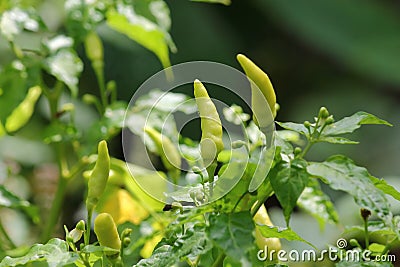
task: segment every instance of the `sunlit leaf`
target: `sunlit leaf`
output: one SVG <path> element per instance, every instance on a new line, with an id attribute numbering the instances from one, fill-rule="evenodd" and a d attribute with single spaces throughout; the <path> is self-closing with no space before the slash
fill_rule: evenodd
<path id="1" fill-rule="evenodd" d="M 289 241 L 300 241 L 314 247 L 311 243 L 305 240 L 301 237 L 295 232 L 289 228 L 284 228 L 276 226 L 258 225 L 258 227 L 263 236 L 269 238 L 276 238 L 285 239 Z"/>
<path id="2" fill-rule="evenodd" d="M 186 259 L 194 260 L 196 256 L 202 255 L 206 253 L 212 248 L 211 243 L 206 234 L 204 225 L 195 225 L 195 226 L 186 230 L 184 234 L 177 239 L 172 245 L 163 245 L 159 247 L 155 250 L 150 258 L 142 260 L 134 266 L 140 267 L 144 267 L 148 266 L 155 267 L 173 266 L 173 265 Z"/>
<path id="3" fill-rule="evenodd" d="M 373 115 L 365 112 L 360 111 L 356 113 L 349 117 L 346 117 L 330 125 L 326 126 L 322 134 L 326 136 L 334 135 L 338 135 L 352 132 L 357 129 L 361 127 L 361 125 L 368 124 L 380 124 L 384 125 L 393 126 L 385 120 L 380 119 Z"/>
<path id="4" fill-rule="evenodd" d="M 0 23 L 0 31 L 9 41 L 13 41 L 16 35 L 20 34 L 24 30 L 36 32 L 40 29 L 44 27 L 44 25 L 37 14 L 35 14 L 32 10 L 26 11 L 28 10 L 23 10 L 15 6 L 14 8 L 5 12 L 1 14 Z"/>
<path id="5" fill-rule="evenodd" d="M 170 64 L 167 39 L 166 34 L 158 25 L 146 18 L 136 13 L 132 6 L 118 5 L 118 11 L 110 10 L 107 14 L 107 24 L 113 29 L 124 34 L 130 38 L 154 53 L 159 59 L 164 67 L 169 67 Z"/>
<path id="6" fill-rule="evenodd" d="M 37 262 L 46 262 L 49 267 L 60 267 L 68 265 L 74 263 L 78 259 L 78 255 L 75 253 L 69 252 L 68 246 L 66 242 L 59 239 L 55 238 L 50 240 L 47 244 L 36 244 L 32 246 L 28 253 L 24 256 L 17 258 L 12 258 L 8 256 L 3 259 L 0 264 L 0 267 L 4 267 L 17 266 L 24 265 L 25 266 L 30 263 Z"/>
<path id="7" fill-rule="evenodd" d="M 83 64 L 79 57 L 76 55 L 75 51 L 68 49 L 63 49 L 52 55 L 45 60 L 45 67 L 48 72 L 53 75 L 59 80 L 65 83 L 71 91 L 72 95 L 76 97 L 78 93 L 78 78 L 83 70 Z"/>
<path id="8" fill-rule="evenodd" d="M 328 222 L 337 224 L 339 222 L 339 218 L 333 204 L 327 195 L 322 191 L 318 182 L 313 179 L 309 183 L 300 196 L 297 203 L 301 208 L 313 216 L 319 222 L 320 228 L 324 228 L 325 224 Z"/>
<path id="9" fill-rule="evenodd" d="M 39 214 L 39 209 L 35 206 L 31 204 L 27 201 L 20 198 L 8 190 L 2 185 L 0 185 L 0 206 L 19 210 L 23 212 L 32 219 L 33 222 L 38 223 L 40 219 Z"/>
<path id="10" fill-rule="evenodd" d="M 353 196 L 356 202 L 360 207 L 368 209 L 376 213 L 385 223 L 392 224 L 390 223 L 392 216 L 388 201 L 382 191 L 374 186 L 373 182 L 370 179 L 370 175 L 366 169 L 355 165 L 353 161 L 346 157 L 341 155 L 337 155 L 329 158 L 324 162 L 320 163 L 314 162 L 307 167 L 307 171 L 312 175 L 321 177 L 332 189 L 344 191 Z"/>
<path id="11" fill-rule="evenodd" d="M 207 231 L 209 237 L 215 245 L 223 250 L 230 257 L 238 261 L 245 257 L 246 252 L 254 245 L 254 238 L 252 234 L 254 228 L 254 224 L 251 216 L 249 212 L 241 212 L 237 213 L 214 215 L 210 216 L 210 225 Z"/>

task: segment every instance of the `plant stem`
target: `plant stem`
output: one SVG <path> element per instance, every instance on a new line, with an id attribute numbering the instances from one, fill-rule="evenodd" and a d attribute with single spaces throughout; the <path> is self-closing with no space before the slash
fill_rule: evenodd
<path id="1" fill-rule="evenodd" d="M 15 249 L 16 247 L 16 246 L 4 228 L 0 220 L 0 231 L 1 235 L 3 235 L 11 249 Z M 0 245 L 5 245 L 3 244 L 2 244 Z"/>
<path id="2" fill-rule="evenodd" d="M 52 206 L 50 210 L 50 214 L 45 227 L 43 231 L 40 239 L 43 243 L 47 242 L 51 235 L 58 220 L 65 193 L 68 180 L 60 174 L 60 180 L 59 178 L 58 186 Z"/>
<path id="3" fill-rule="evenodd" d="M 209 199 L 211 199 L 213 195 L 214 181 L 214 173 L 216 169 L 217 165 L 217 163 L 218 162 L 214 161 L 206 168 L 208 175 L 209 185 L 210 191 L 210 195 Z"/>
<path id="4" fill-rule="evenodd" d="M 224 253 L 221 253 L 216 260 L 212 266 L 213 267 L 221 267 L 223 266 L 223 262 L 226 256 Z"/>
<path id="5" fill-rule="evenodd" d="M 255 206 L 254 205 L 251 211 L 251 215 L 253 218 L 259 209 L 265 202 L 273 193 L 273 189 L 271 185 L 269 180 L 266 182 L 268 183 L 267 186 L 266 193 L 261 200 L 259 199 Z"/>
<path id="6" fill-rule="evenodd" d="M 103 71 L 104 69 L 104 65 L 103 61 L 93 61 L 92 64 L 98 84 L 99 88 L 101 101 L 102 105 L 102 112 L 104 113 L 105 108 L 108 106 L 107 94 L 105 85 L 104 80 L 104 75 Z"/>
<path id="7" fill-rule="evenodd" d="M 365 248 L 368 249 L 369 247 L 369 239 L 368 224 L 368 219 L 364 219 L 364 223 L 365 239 Z"/>

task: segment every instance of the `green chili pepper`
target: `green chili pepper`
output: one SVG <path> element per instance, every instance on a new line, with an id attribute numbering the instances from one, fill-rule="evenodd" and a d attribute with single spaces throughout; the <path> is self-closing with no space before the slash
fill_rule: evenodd
<path id="1" fill-rule="evenodd" d="M 87 57 L 93 62 L 98 61 L 103 61 L 103 45 L 101 40 L 98 35 L 95 31 L 91 31 L 86 37 L 84 41 L 84 44 Z"/>
<path id="2" fill-rule="evenodd" d="M 145 131 L 155 144 L 157 148 L 158 152 L 165 167 L 170 173 L 173 177 L 175 179 L 179 178 L 180 174 L 181 161 L 181 157 L 176 147 L 168 137 L 162 134 L 153 128 L 149 127 L 145 127 Z"/>
<path id="3" fill-rule="evenodd" d="M 252 98 L 253 119 L 258 126 L 263 127 L 268 127 L 271 123 L 273 119 L 276 115 L 276 96 L 273 87 L 267 74 L 261 70 L 258 66 L 245 56 L 241 54 L 237 54 L 237 59 L 240 64 L 244 70 L 251 84 Z M 271 111 L 273 118 L 271 119 L 265 112 L 265 104 L 268 104 L 269 108 Z"/>
<path id="4" fill-rule="evenodd" d="M 98 143 L 98 157 L 95 165 L 91 175 L 88 182 L 88 193 L 86 201 L 86 205 L 90 215 L 94 208 L 97 204 L 99 199 L 103 193 L 105 189 L 109 175 L 110 167 L 110 159 L 108 151 L 107 144 L 105 140 Z"/>
<path id="5" fill-rule="evenodd" d="M 210 98 L 205 87 L 200 81 L 196 79 L 194 83 L 194 93 L 201 120 L 201 126 L 202 134 L 200 143 L 201 155 L 205 164 L 208 165 L 216 161 L 217 155 L 223 150 L 224 146 L 222 139 L 223 132 L 220 118 L 216 108 L 214 104 Z"/>
<path id="6" fill-rule="evenodd" d="M 168 172 L 172 175 L 174 179 L 178 179 L 181 171 L 180 167 L 182 162 L 181 156 L 177 148 L 167 136 L 163 135 L 156 130 L 150 127 L 146 127 L 144 130 L 155 144 L 157 148 L 158 153 L 161 158 L 161 160 Z"/>
<path id="7" fill-rule="evenodd" d="M 35 86 L 30 88 L 25 98 L 12 112 L 8 117 L 5 124 L 5 129 L 9 132 L 13 132 L 18 130 L 26 124 L 29 120 L 33 114 L 35 105 L 40 96 L 42 91 L 39 86 Z"/>
<path id="8" fill-rule="evenodd" d="M 121 248 L 121 241 L 117 229 L 116 225 L 111 215 L 107 213 L 100 213 L 96 218 L 94 222 L 94 231 L 101 246 L 108 247 L 119 251 Z M 107 255 L 112 256 L 119 253 L 113 253 L 108 252 Z"/>
<path id="9" fill-rule="evenodd" d="M 259 224 L 262 225 L 266 225 L 272 227 L 274 226 L 270 219 L 266 209 L 264 205 L 262 205 L 259 209 L 255 215 L 253 219 L 256 224 L 255 233 L 256 244 L 260 250 L 264 250 L 266 246 L 268 248 L 267 252 L 271 252 L 272 250 L 277 251 L 281 250 L 281 243 L 279 238 L 264 237 L 261 232 L 259 228 Z M 272 261 L 276 261 L 276 254 L 275 254 L 272 260 Z M 267 255 L 267 259 L 270 260 L 270 255 Z"/>

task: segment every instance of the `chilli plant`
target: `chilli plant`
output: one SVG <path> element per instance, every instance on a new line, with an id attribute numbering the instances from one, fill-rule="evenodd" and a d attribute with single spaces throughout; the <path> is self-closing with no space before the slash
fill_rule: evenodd
<path id="1" fill-rule="evenodd" d="M 33 234 L 31 244 L 17 244 L 0 215 L 0 266 L 277 266 L 285 266 L 288 256 L 281 245 L 282 239 L 307 243 L 317 256 L 309 261 L 324 259 L 324 265 L 355 266 L 347 256 L 360 253 L 356 266 L 393 266 L 390 250 L 398 245 L 400 236 L 400 217 L 392 214 L 387 195 L 400 201 L 400 193 L 382 179 L 377 178 L 345 155 L 333 155 L 321 162 L 307 161 L 307 154 L 311 148 L 321 142 L 346 145 L 358 143 L 344 136 L 367 124 L 392 125 L 367 112 L 359 112 L 338 120 L 323 106 L 314 119 L 300 123 L 274 121 L 279 110 L 274 89 L 266 73 L 244 55 L 238 54 L 237 59 L 244 71 L 251 98 L 252 117 L 237 105 L 226 106 L 221 114 L 202 81 L 193 79 L 190 93 L 164 92 L 156 88 L 138 98 L 133 105 L 117 100 L 116 82 L 105 80 L 103 43 L 97 32 L 98 27 L 105 24 L 110 28 L 129 37 L 154 53 L 165 68 L 170 65 L 168 52 L 176 50 L 168 31 L 170 26 L 168 6 L 161 0 L 77 1 L 69 0 L 65 3 L 66 27 L 58 32 L 50 31 L 37 13 L 23 4 L 6 1 L 0 4 L 0 31 L 13 53 L 12 59 L 0 68 L 0 142 L 21 142 L 25 138 L 35 138 L 54 154 L 54 160 L 57 164 L 55 193 L 47 212 L 41 212 L 36 205 L 15 193 L 5 185 L 0 185 L 0 207 L 19 211 L 29 219 Z M 329 259 L 290 227 L 290 220 L 295 207 L 304 210 L 316 219 L 322 228 L 327 223 L 338 224 L 340 220 L 333 202 L 325 191 L 327 187 L 347 193 L 360 208 L 363 225 L 346 227 L 344 234 L 361 233 L 363 237 L 362 245 L 355 239 L 350 240 L 350 246 L 338 246 Z M 132 133 L 144 142 L 151 159 L 158 168 L 154 170 L 120 160 L 109 154 L 109 144 L 123 129 L 127 135 Z M 64 201 L 68 201 L 67 191 L 73 187 L 84 200 L 73 226 L 58 230 Z M 178 129 L 174 115 L 179 113 L 199 115 L 201 134 L 200 141 L 183 135 Z M 82 94 L 78 81 L 84 65 L 79 52 L 85 55 L 95 75 L 99 91 L 98 95 Z M 9 180 L 31 175 L 29 170 L 19 170 L 15 161 L 0 159 L 0 175 Z M 285 225 L 274 226 L 264 205 L 274 195 L 282 208 Z M 83 107 L 93 106 L 99 116 L 88 128 L 77 123 Z M 34 136 L 25 130 L 38 112 L 44 114 L 44 128 Z M 238 126 L 243 137 L 230 137 L 222 122 Z M 31 46 L 20 40 L 28 31 L 41 41 Z M 174 81 L 174 72 L 166 71 L 167 81 Z M 205 1 L 224 3 L 228 1 Z"/>

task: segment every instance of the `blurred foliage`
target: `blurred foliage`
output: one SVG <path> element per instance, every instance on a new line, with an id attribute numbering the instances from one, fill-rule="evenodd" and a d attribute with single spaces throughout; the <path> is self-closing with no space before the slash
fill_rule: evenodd
<path id="1" fill-rule="evenodd" d="M 124 19 L 113 13 L 105 14 L 111 21 L 99 25 L 97 31 L 104 45 L 105 81 L 114 80 L 118 84 L 119 100 L 128 101 L 140 84 L 164 66 L 194 60 L 209 60 L 239 67 L 233 56 L 239 52 L 245 53 L 256 60 L 257 64 L 267 71 L 272 79 L 282 111 L 278 114 L 277 121 L 301 121 L 311 118 L 320 105 L 324 105 L 339 118 L 359 110 L 368 111 L 392 123 L 395 127 L 380 127 L 358 132 L 355 139 L 360 140 L 360 145 L 338 147 L 327 143 L 312 149 L 309 155 L 311 160 L 324 160 L 333 153 L 343 153 L 352 158 L 361 166 L 367 166 L 373 175 L 392 176 L 393 184 L 399 188 L 400 170 L 398 166 L 400 157 L 399 121 L 400 107 L 400 5 L 397 1 L 359 0 L 351 1 L 339 0 L 317 1 L 261 0 L 247 1 L 233 0 L 230 6 L 184 1 L 166 0 L 172 18 L 169 22 L 153 16 L 147 21 L 157 29 L 150 35 L 132 35 Z M 4 159 L 18 161 L 29 174 L 33 166 L 54 161 L 54 152 L 41 142 L 42 138 L 51 142 L 60 137 L 52 134 L 59 130 L 60 125 L 51 125 L 42 136 L 37 134 L 47 122 L 50 113 L 44 101 L 39 100 L 37 107 L 39 113 L 34 114 L 27 126 L 14 135 L 0 139 L 0 164 Z M 82 68 L 76 63 L 67 76 L 56 72 L 49 66 L 82 61 L 85 66 L 89 66 L 82 44 L 77 47 L 78 53 L 73 52 L 67 41 L 62 53 L 56 52 L 47 62 L 23 62 L 30 67 L 22 71 L 30 73 L 42 71 L 38 66 L 43 64 L 49 73 L 45 76 L 46 82 L 54 82 L 54 76 L 67 84 L 72 93 L 78 94 L 76 87 L 80 88 L 79 95 L 86 93 L 98 95 L 96 73 L 90 68 Z M 71 128 L 63 129 L 70 134 L 62 137 L 73 139 L 81 132 L 87 137 L 84 144 L 91 148 L 98 138 L 98 131 L 106 125 L 110 130 L 108 137 L 113 137 L 113 130 L 121 125 L 110 125 L 125 107 L 117 104 L 108 108 L 109 118 L 105 117 L 100 120 L 93 110 L 64 94 L 60 103 L 73 102 L 76 110 L 76 129 Z M 0 0 L 0 13 L 14 5 L 35 9 L 42 16 L 44 24 L 52 31 L 60 31 L 74 35 L 87 34 L 78 32 L 74 27 L 65 27 L 65 22 L 74 18 L 65 13 L 63 0 Z M 11 85 L 10 90 L 0 90 L 0 136 L 6 118 L 24 98 L 33 81 L 23 85 L 18 83 L 21 72 L 10 66 L 1 69 L 0 84 Z M 39 30 L 39 36 L 26 31 L 15 39 L 22 49 L 35 50 L 43 48 L 42 38 L 52 38 Z M 5 66 L 15 58 L 5 37 L 0 36 L 0 65 Z M 163 46 L 154 48 L 147 43 L 150 39 L 164 41 Z M 122 151 L 117 148 L 111 153 L 122 158 Z M 82 71 L 79 82 L 73 78 Z M 203 2 L 219 2 L 226 5 L 229 1 L 210 1 Z M 216 93 L 216 97 L 222 99 L 226 95 Z M 88 17 L 89 29 L 94 18 Z M 113 141 L 119 144 L 119 135 Z M 20 203 L 24 203 L 22 199 L 14 197 Z M 349 208 L 343 203 L 341 210 Z M 168 49 L 176 53 L 168 55 Z M 28 193 L 23 199 L 30 198 Z M 4 175 L 0 167 L 0 176 Z M 111 30 L 116 29 L 125 34 Z M 150 13 L 142 9 L 143 13 Z"/>

